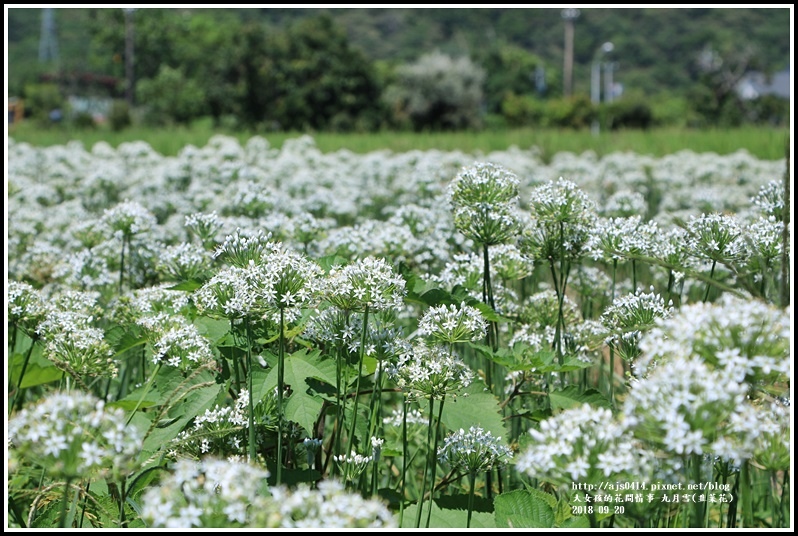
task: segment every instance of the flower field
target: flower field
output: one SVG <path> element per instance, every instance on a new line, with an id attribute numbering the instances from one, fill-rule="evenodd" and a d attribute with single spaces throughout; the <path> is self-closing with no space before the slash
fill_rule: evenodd
<path id="1" fill-rule="evenodd" d="M 790 527 L 791 482 L 791 309 L 789 303 L 789 189 L 785 200 L 785 160 L 759 160 L 742 151 L 726 156 L 685 151 L 659 158 L 630 154 L 557 153 L 547 164 L 534 152 L 516 149 L 477 155 L 460 152 L 321 152 L 309 136 L 289 140 L 278 150 L 258 136 L 244 143 L 218 135 L 204 147 L 187 146 L 175 157 L 163 157 L 143 142 L 35 148 L 9 139 L 7 254 L 7 491 L 9 527 L 284 528 L 294 527 L 567 528 Z"/>

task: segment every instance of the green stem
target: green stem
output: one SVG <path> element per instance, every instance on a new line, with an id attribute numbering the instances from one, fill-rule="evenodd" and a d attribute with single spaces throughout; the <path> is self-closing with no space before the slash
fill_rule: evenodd
<path id="1" fill-rule="evenodd" d="M 65 484 L 64 493 L 63 491 L 62 499 L 61 510 L 59 518 L 59 528 L 66 528 L 66 522 L 69 502 L 68 498 L 71 481 L 71 478 L 67 478 Z"/>
<path id="2" fill-rule="evenodd" d="M 402 403 L 403 401 L 402 428 L 402 475 L 400 501 L 400 508 L 398 525 L 401 529 L 404 513 L 405 495 L 406 483 L 407 461 L 408 452 L 407 443 L 407 407 L 408 405 L 407 394 L 403 392 Z"/>
<path id="3" fill-rule="evenodd" d="M 256 445 L 254 420 L 253 379 L 252 346 L 251 330 L 248 316 L 244 319 L 245 325 L 245 333 L 247 348 L 246 356 L 247 364 L 248 409 L 248 454 L 250 463 L 256 463 Z M 279 480 L 279 454 L 278 457 L 277 471 Z M 280 406 L 278 401 L 278 416 Z M 281 429 L 278 425 L 278 434 Z"/>
<path id="4" fill-rule="evenodd" d="M 434 445 L 433 449 L 430 454 L 431 468 L 430 498 L 430 502 L 426 522 L 426 528 L 429 528 L 431 516 L 431 511 L 433 507 L 433 499 L 437 469 L 437 454 L 439 438 L 438 428 L 441 426 L 441 421 L 445 398 L 445 393 L 444 393 L 439 404 L 438 415 L 433 431 L 434 437 L 433 441 Z"/>
<path id="5" fill-rule="evenodd" d="M 126 478 L 122 477 L 119 488 L 120 496 L 119 510 L 120 522 L 120 528 L 124 528 L 126 524 L 125 504 L 127 497 L 126 482 Z"/>
<path id="6" fill-rule="evenodd" d="M 422 481 L 421 491 L 418 503 L 418 508 L 416 514 L 416 520 L 415 527 L 420 528 L 421 519 L 424 500 L 424 496 L 426 492 L 426 485 L 427 477 L 429 470 L 430 456 L 428 453 L 423 474 Z M 434 395 L 431 394 L 429 399 L 430 401 L 430 410 L 427 435 L 427 446 L 428 450 L 432 442 L 432 432 L 434 413 Z"/>
<path id="7" fill-rule="evenodd" d="M 467 524 L 467 528 L 470 528 L 473 508 L 473 504 L 475 491 L 475 485 L 476 475 L 475 471 L 470 471 L 469 476 L 469 492 L 468 503 Z"/>
<path id="8" fill-rule="evenodd" d="M 237 397 L 240 393 L 241 387 L 241 382 L 239 366 L 238 360 L 236 359 L 235 354 L 232 354 L 232 365 L 234 370 L 235 384 L 235 393 Z M 235 340 L 238 337 L 235 337 L 235 331 L 233 319 L 231 317 L 230 322 L 230 330 Z"/>
<path id="9" fill-rule="evenodd" d="M 789 289 L 790 271 L 790 260 L 789 256 L 790 236 L 790 219 L 791 215 L 790 208 L 790 185 L 791 181 L 790 172 L 790 156 L 789 143 L 787 143 L 785 152 L 786 156 L 786 167 L 784 175 L 784 203 L 782 219 L 783 224 L 782 237 L 781 266 L 781 274 L 779 287 L 780 301 L 781 308 L 786 308 L 790 303 L 790 293 Z"/>
<path id="10" fill-rule="evenodd" d="M 696 501 L 693 505 L 693 518 L 691 528 L 704 528 L 705 507 L 705 503 L 701 501 Z M 691 462 L 693 474 L 693 483 L 697 485 L 703 482 L 702 471 L 702 455 L 693 453 Z"/>
<path id="11" fill-rule="evenodd" d="M 149 392 L 160 369 L 162 365 L 160 361 L 155 365 L 155 367 L 152 374 L 145 385 L 143 392 L 140 398 L 135 407 L 129 416 L 125 424 L 127 426 L 131 421 L 133 417 L 140 407 Z"/>
<path id="12" fill-rule="evenodd" d="M 11 415 L 13 409 L 15 406 L 18 412 L 21 408 L 24 398 L 24 392 L 21 385 L 28 366 L 31 355 L 36 342 L 36 338 L 32 338 L 30 347 L 29 348 L 25 355 L 15 391 L 13 404 L 9 404 L 9 415 Z"/>
<path id="13" fill-rule="evenodd" d="M 750 464 L 748 461 L 744 461 L 739 474 L 740 484 L 740 497 L 743 527 L 747 528 L 751 528 L 754 526 L 753 505 L 753 499 L 751 485 Z"/>
<path id="14" fill-rule="evenodd" d="M 284 309 L 280 308 L 279 342 L 278 351 L 278 433 L 276 483 L 279 486 L 282 482 L 282 454 L 283 422 L 283 401 L 285 358 L 284 351 L 285 353 L 284 328 Z"/>
<path id="15" fill-rule="evenodd" d="M 362 328 L 361 341 L 359 352 L 358 375 L 356 382 L 354 401 L 354 405 L 352 415 L 352 422 L 347 449 L 353 452 L 355 451 L 354 441 L 356 429 L 357 416 L 359 403 L 360 385 L 362 374 L 362 369 L 365 353 L 365 349 L 367 338 L 368 320 L 369 310 L 367 305 L 364 311 Z"/>
<path id="16" fill-rule="evenodd" d="M 711 286 L 711 285 L 708 281 L 706 288 L 705 294 L 704 296 L 703 303 L 706 303 L 708 299 Z M 716 266 L 716 260 L 713 260 L 709 277 L 710 280 L 712 280 Z"/>

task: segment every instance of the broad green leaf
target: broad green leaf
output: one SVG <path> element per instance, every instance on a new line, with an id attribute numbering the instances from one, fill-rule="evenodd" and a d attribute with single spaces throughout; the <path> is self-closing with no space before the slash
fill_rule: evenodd
<path id="1" fill-rule="evenodd" d="M 203 281 L 193 280 L 189 280 L 180 282 L 168 288 L 168 290 L 181 291 L 186 291 L 191 292 L 198 289 L 203 285 Z"/>
<path id="2" fill-rule="evenodd" d="M 338 255 L 328 255 L 322 257 L 317 260 L 318 265 L 327 273 L 334 267 L 346 265 L 348 261 L 347 259 Z"/>
<path id="3" fill-rule="evenodd" d="M 467 508 L 459 509 L 444 509 L 439 506 L 436 501 L 433 501 L 430 519 L 430 528 L 448 529 L 451 528 L 466 528 L 467 524 L 468 516 Z M 484 529 L 496 528 L 493 513 L 480 511 L 473 511 L 470 528 L 475 529 L 483 528 Z M 415 528 L 417 506 L 415 504 L 405 508 L 401 528 Z M 421 521 L 421 528 L 426 527 L 427 510 L 431 502 L 425 501 L 422 512 Z"/>
<path id="4" fill-rule="evenodd" d="M 216 319 L 208 317 L 199 317 L 195 319 L 194 324 L 199 332 L 209 340 L 215 343 L 223 339 L 230 331 L 230 321 L 225 319 Z"/>
<path id="5" fill-rule="evenodd" d="M 154 386 L 145 394 L 145 386 L 141 386 L 120 400 L 107 403 L 108 408 L 120 408 L 126 411 L 133 411 L 138 405 L 139 409 L 144 409 L 157 405 L 162 395 L 158 389 Z M 143 400 L 141 395 L 144 395 Z M 139 400 L 142 403 L 139 405 Z"/>
<path id="6" fill-rule="evenodd" d="M 336 367 L 334 359 L 324 358 L 318 349 L 309 353 L 305 348 L 284 357 L 284 382 L 295 390 L 306 388 L 305 378 L 314 378 L 332 385 L 336 383 Z M 274 389 L 277 385 L 278 368 L 276 364 L 271 368 L 266 381 L 266 389 Z"/>
<path id="7" fill-rule="evenodd" d="M 442 421 L 449 430 L 453 431 L 462 428 L 467 431 L 471 426 L 479 426 L 488 431 L 495 437 L 501 437 L 506 439 L 508 435 L 502 419 L 501 410 L 498 399 L 491 393 L 487 389 L 482 381 L 476 380 L 456 397 L 448 396 L 445 400 Z M 435 411 L 437 412 L 438 404 L 436 403 Z M 429 404 L 426 409 L 428 413 Z"/>
<path id="8" fill-rule="evenodd" d="M 594 407 L 601 408 L 611 409 L 610 401 L 603 395 L 595 389 L 589 389 L 583 392 L 576 386 L 570 386 L 561 390 L 550 392 L 549 397 L 552 410 L 561 409 L 567 409 L 580 406 L 586 403 Z"/>
<path id="9" fill-rule="evenodd" d="M 27 388 L 59 380 L 63 377 L 64 372 L 51 364 L 47 365 L 33 364 L 29 363 L 20 387 Z"/>
<path id="10" fill-rule="evenodd" d="M 555 518 L 553 509 L 550 503 L 546 498 L 541 496 L 546 494 L 532 492 L 538 490 L 517 490 L 512 492 L 504 493 L 495 497 L 495 523 L 498 528 L 552 528 L 555 524 Z M 552 496 L 552 498 L 556 505 L 556 499 Z"/>
<path id="11" fill-rule="evenodd" d="M 565 528 L 590 528 L 590 523 L 588 518 L 584 516 L 572 516 L 563 521 L 558 527 Z"/>
<path id="12" fill-rule="evenodd" d="M 320 414 L 323 404 L 323 398 L 312 389 L 309 380 L 316 380 L 335 385 L 336 367 L 334 360 L 324 358 L 318 350 L 308 353 L 307 349 L 302 349 L 285 357 L 284 383 L 292 388 L 292 393 L 286 402 L 285 411 L 286 418 L 301 425 L 308 433 L 313 434 L 314 425 Z M 261 384 L 260 390 L 256 391 L 253 384 L 253 392 L 262 396 L 269 392 L 277 387 L 278 368 L 276 364 L 267 373 Z M 260 380 L 262 374 L 257 377 Z"/>
<path id="13" fill-rule="evenodd" d="M 321 412 L 323 405 L 322 399 L 303 390 L 296 390 L 291 395 L 285 405 L 285 418 L 302 426 L 309 435 L 313 437 L 315 429 L 314 426 Z"/>

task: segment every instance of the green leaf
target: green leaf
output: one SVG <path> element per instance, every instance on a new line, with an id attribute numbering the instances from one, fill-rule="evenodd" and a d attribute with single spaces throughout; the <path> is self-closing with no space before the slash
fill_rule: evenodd
<path id="1" fill-rule="evenodd" d="M 459 509 L 447 509 L 441 508 L 437 500 L 432 503 L 432 510 L 430 518 L 430 528 L 466 528 L 468 515 L 467 508 Z M 480 528 L 487 529 L 497 527 L 494 520 L 494 515 L 489 512 L 476 511 L 472 511 L 471 528 L 476 529 Z M 415 524 L 417 509 L 417 505 L 414 504 L 404 509 L 402 528 L 415 528 Z M 421 523 L 421 528 L 425 528 L 427 511 L 429 507 L 429 501 L 425 501 L 422 512 Z"/>
<path id="2" fill-rule="evenodd" d="M 584 516 L 572 516 L 563 521 L 560 525 L 561 528 L 590 528 L 590 523 L 588 518 Z"/>
<path id="3" fill-rule="evenodd" d="M 462 428 L 467 430 L 472 426 L 480 426 L 485 430 L 490 432 L 495 437 L 507 438 L 508 434 L 502 419 L 500 404 L 497 398 L 489 392 L 482 381 L 476 380 L 455 398 L 450 396 L 445 399 L 442 421 L 448 429 L 453 431 Z M 427 413 L 429 409 L 428 403 L 426 409 Z M 438 405 L 436 404 L 436 413 Z"/>
<path id="4" fill-rule="evenodd" d="M 47 365 L 33 364 L 29 363 L 20 387 L 27 388 L 52 382 L 61 379 L 64 374 L 64 372 L 51 364 Z"/>
<path id="5" fill-rule="evenodd" d="M 229 320 L 223 319 L 216 319 L 208 317 L 199 317 L 195 319 L 194 324 L 200 333 L 211 341 L 215 343 L 223 339 L 230 331 L 230 324 Z"/>
<path id="6" fill-rule="evenodd" d="M 552 528 L 555 524 L 554 512 L 549 500 L 540 495 L 548 495 L 541 492 L 533 493 L 538 490 L 518 490 L 498 495 L 495 499 L 495 523 L 498 528 Z M 551 496 L 555 504 L 557 499 Z"/>
<path id="7" fill-rule="evenodd" d="M 318 265 L 328 274 L 333 267 L 346 265 L 348 261 L 347 259 L 338 255 L 329 255 L 322 257 L 317 260 Z"/>
<path id="8" fill-rule="evenodd" d="M 307 433 L 313 436 L 315 423 L 321 412 L 323 405 L 322 399 L 305 391 L 296 391 L 291 394 L 285 406 L 285 416 L 288 420 L 296 423 L 303 427 Z"/>
<path id="9" fill-rule="evenodd" d="M 168 288 L 168 290 L 181 291 L 185 291 L 192 292 L 202 287 L 203 283 L 202 281 L 194 280 L 188 280 L 176 284 Z"/>
<path id="10" fill-rule="evenodd" d="M 319 349 L 309 353 L 305 348 L 284 357 L 284 382 L 295 390 L 299 390 L 307 385 L 305 381 L 306 378 L 313 378 L 332 385 L 336 384 L 336 367 L 334 359 L 324 358 Z M 274 389 L 277 385 L 278 368 L 276 364 L 271 369 L 266 380 L 266 389 Z"/>
<path id="11" fill-rule="evenodd" d="M 144 394 L 145 386 L 141 386 L 122 399 L 108 403 L 106 407 L 113 408 L 120 408 L 126 411 L 131 411 L 135 409 Z M 154 385 L 146 394 L 138 407 L 141 409 L 152 407 L 158 404 L 161 397 L 160 392 Z"/>
<path id="12" fill-rule="evenodd" d="M 142 330 L 139 326 L 127 324 L 128 325 L 118 325 L 114 326 L 105 332 L 104 337 L 106 341 L 114 350 L 117 356 L 119 356 L 130 349 L 146 343 L 147 341 L 143 335 Z"/>
<path id="13" fill-rule="evenodd" d="M 567 409 L 580 406 L 586 403 L 594 407 L 611 409 L 610 401 L 598 391 L 594 389 L 589 389 L 583 392 L 576 386 L 570 386 L 561 390 L 550 392 L 549 397 L 552 410 L 561 409 Z"/>
<path id="14" fill-rule="evenodd" d="M 315 423 L 319 416 L 323 405 L 323 398 L 317 394 L 308 380 L 317 380 L 335 386 L 336 376 L 336 365 L 333 359 L 324 358 L 318 350 L 309 353 L 306 349 L 302 349 L 285 357 L 284 383 L 292 388 L 292 393 L 286 402 L 285 411 L 286 418 L 301 425 L 308 433 L 312 434 Z M 276 388 L 277 384 L 278 369 L 276 365 L 269 370 L 258 391 L 253 384 L 253 392 L 262 396 Z M 253 376 L 253 383 L 257 376 Z"/>

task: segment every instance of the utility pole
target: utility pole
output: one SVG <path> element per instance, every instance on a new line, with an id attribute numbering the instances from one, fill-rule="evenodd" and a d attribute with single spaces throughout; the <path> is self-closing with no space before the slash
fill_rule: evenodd
<path id="1" fill-rule="evenodd" d="M 132 109 L 134 103 L 134 90 L 135 86 L 134 71 L 134 24 L 133 20 L 134 8 L 124 8 L 125 32 L 125 72 L 126 82 L 125 97 L 128 104 Z"/>
<path id="2" fill-rule="evenodd" d="M 53 8 L 42 8 L 42 19 L 38 58 L 40 63 L 44 63 L 50 61 L 57 61 L 59 57 L 58 42 L 57 42 L 55 18 Z"/>
<path id="3" fill-rule="evenodd" d="M 565 23 L 564 60 L 563 73 L 564 71 L 564 97 L 570 97 L 573 92 L 573 65 L 574 25 L 574 21 L 580 16 L 580 10 L 573 8 L 566 8 L 561 11 L 561 16 Z"/>

